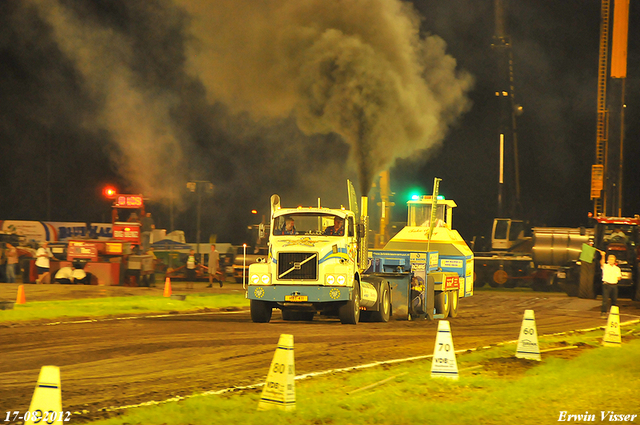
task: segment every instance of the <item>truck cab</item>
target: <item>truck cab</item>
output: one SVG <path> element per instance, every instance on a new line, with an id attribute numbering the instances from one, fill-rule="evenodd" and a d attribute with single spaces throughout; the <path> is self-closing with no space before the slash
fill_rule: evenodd
<path id="1" fill-rule="evenodd" d="M 596 217 L 595 234 L 595 246 L 606 253 L 605 255 L 615 255 L 622 274 L 622 278 L 618 283 L 620 287 L 632 287 L 637 279 L 637 275 L 638 258 L 640 254 L 638 246 L 640 239 L 638 229 L 640 223 L 640 219 L 637 215 L 635 218 Z"/>
<path id="2" fill-rule="evenodd" d="M 351 292 L 354 286 L 354 280 L 358 280 L 356 223 L 354 212 L 343 209 L 313 208 L 300 208 L 277 209 L 272 216 L 268 258 L 260 259 L 249 267 L 248 297 L 252 300 L 252 318 L 256 321 L 269 321 L 272 308 L 280 308 L 285 318 L 293 312 L 308 320 L 314 316 L 317 310 L 329 314 L 337 314 L 340 306 L 351 299 Z M 341 227 L 338 222 L 344 223 Z"/>
<path id="3" fill-rule="evenodd" d="M 328 316 L 337 316 L 343 324 L 356 324 L 360 321 L 361 309 L 365 318 L 377 321 L 387 322 L 391 315 L 391 295 L 388 281 L 379 277 L 364 278 L 363 272 L 369 267 L 368 249 L 366 244 L 368 224 L 366 196 L 362 198 L 362 211 L 360 216 L 352 183 L 347 181 L 349 208 L 332 209 L 321 207 L 318 200 L 318 207 L 281 208 L 279 195 L 271 196 L 271 214 L 268 256 L 249 266 L 249 280 L 247 288 L 247 297 L 250 301 L 251 317 L 254 322 L 269 322 L 274 308 L 281 310 L 283 320 L 312 320 L 316 313 Z"/>

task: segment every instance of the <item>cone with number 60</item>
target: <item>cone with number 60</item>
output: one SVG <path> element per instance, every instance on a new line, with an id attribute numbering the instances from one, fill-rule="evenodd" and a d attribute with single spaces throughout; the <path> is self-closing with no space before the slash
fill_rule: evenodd
<path id="1" fill-rule="evenodd" d="M 518 341 L 516 357 L 533 360 L 541 361 L 540 349 L 539 348 L 534 312 L 533 310 L 525 310 L 524 316 Z"/>

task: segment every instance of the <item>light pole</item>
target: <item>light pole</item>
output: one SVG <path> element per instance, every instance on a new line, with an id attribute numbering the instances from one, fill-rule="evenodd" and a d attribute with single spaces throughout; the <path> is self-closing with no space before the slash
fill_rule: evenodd
<path id="1" fill-rule="evenodd" d="M 245 273 L 246 269 L 246 251 L 247 245 L 245 242 L 243 245 L 243 289 L 246 289 Z"/>
<path id="2" fill-rule="evenodd" d="M 214 185 L 208 181 L 203 181 L 197 180 L 195 181 L 191 181 L 187 183 L 187 187 L 191 192 L 195 192 L 198 196 L 197 207 L 197 230 L 196 241 L 197 247 L 196 251 L 199 256 L 200 253 L 199 248 L 200 242 L 200 232 L 201 210 L 201 204 L 202 194 L 203 190 L 206 194 L 212 194 L 214 189 Z"/>

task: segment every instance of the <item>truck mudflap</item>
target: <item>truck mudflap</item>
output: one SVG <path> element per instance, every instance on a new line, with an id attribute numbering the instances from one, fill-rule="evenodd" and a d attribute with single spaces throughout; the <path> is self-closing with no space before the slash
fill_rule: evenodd
<path id="1" fill-rule="evenodd" d="M 307 303 L 322 302 L 345 301 L 350 300 L 352 288 L 344 286 L 292 285 L 249 285 L 247 291 L 247 299 L 275 302 Z"/>

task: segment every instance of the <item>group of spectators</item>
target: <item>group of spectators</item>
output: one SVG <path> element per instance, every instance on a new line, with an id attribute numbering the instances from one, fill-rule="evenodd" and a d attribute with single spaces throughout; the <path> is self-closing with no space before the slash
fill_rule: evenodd
<path id="1" fill-rule="evenodd" d="M 53 277 L 50 272 L 50 262 L 53 256 L 47 242 L 43 242 L 37 250 L 35 264 L 37 271 L 37 276 L 36 283 L 65 283 L 88 284 L 90 277 L 82 268 L 82 266 L 74 263 L 70 266 L 60 268 Z M 19 262 L 19 253 L 16 246 L 8 242 L 0 243 L 0 282 L 11 283 L 16 283 L 16 277 L 19 272 L 18 264 Z"/>

